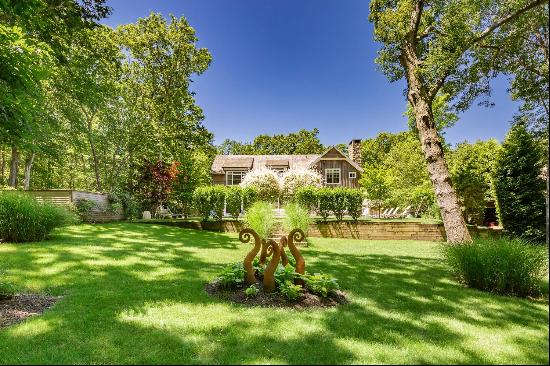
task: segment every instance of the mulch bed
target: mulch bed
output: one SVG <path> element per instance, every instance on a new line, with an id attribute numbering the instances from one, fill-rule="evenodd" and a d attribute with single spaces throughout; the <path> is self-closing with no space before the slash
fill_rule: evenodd
<path id="1" fill-rule="evenodd" d="M 284 307 L 297 309 L 316 308 L 327 308 L 348 303 L 348 299 L 346 294 L 339 290 L 331 291 L 326 298 L 306 291 L 302 293 L 301 297 L 292 301 L 287 299 L 281 294 L 276 292 L 268 294 L 264 292 L 262 284 L 258 281 L 257 285 L 261 291 L 254 297 L 247 297 L 243 291 L 247 288 L 225 289 L 217 279 L 205 285 L 205 290 L 209 295 L 249 306 L 272 307 Z"/>
<path id="2" fill-rule="evenodd" d="M 59 296 L 48 296 L 37 294 L 19 294 L 7 299 L 0 299 L 0 328 L 2 328 L 21 322 L 29 317 L 41 314 L 47 309 L 51 307 L 63 297 Z"/>

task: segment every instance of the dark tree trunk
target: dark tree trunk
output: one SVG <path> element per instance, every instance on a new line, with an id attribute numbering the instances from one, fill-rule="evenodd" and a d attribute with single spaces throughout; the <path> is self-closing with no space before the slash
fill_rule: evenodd
<path id="1" fill-rule="evenodd" d="M 12 187 L 17 187 L 18 182 L 17 177 L 18 179 L 18 170 L 20 159 L 19 152 L 16 146 L 12 145 L 11 157 L 10 168 L 10 174 L 8 180 L 8 185 Z"/>
<path id="2" fill-rule="evenodd" d="M 26 160 L 25 164 L 24 179 L 24 190 L 29 190 L 30 188 L 30 184 L 32 168 L 35 156 L 34 152 L 33 151 Z"/>

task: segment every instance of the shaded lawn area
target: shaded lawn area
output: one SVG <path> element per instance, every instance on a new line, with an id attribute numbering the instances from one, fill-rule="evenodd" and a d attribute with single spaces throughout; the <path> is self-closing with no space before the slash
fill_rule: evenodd
<path id="1" fill-rule="evenodd" d="M 50 241 L 34 244 L 0 244 L 0 267 L 6 271 L 7 278 L 21 290 L 65 296 L 58 304 L 41 316 L 0 331 L 0 363 L 359 363 L 548 363 L 548 300 L 528 300 L 496 296 L 464 288 L 454 282 L 439 255 L 437 243 L 413 241 L 370 241 L 313 238 L 311 247 L 303 249 L 308 271 L 323 270 L 337 277 L 342 288 L 350 294 L 352 303 L 327 310 L 298 310 L 246 307 L 211 298 L 203 291 L 204 284 L 218 273 L 226 262 L 241 261 L 250 246 L 238 242 L 235 235 L 152 225 L 119 223 L 115 224 L 73 226 L 60 230 Z"/>

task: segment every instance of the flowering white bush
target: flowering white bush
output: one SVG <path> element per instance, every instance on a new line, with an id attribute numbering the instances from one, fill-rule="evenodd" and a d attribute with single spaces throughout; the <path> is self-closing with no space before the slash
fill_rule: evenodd
<path id="1" fill-rule="evenodd" d="M 241 183 L 241 187 L 254 187 L 260 200 L 272 202 L 276 201 L 281 191 L 280 180 L 276 172 L 267 168 L 260 168 L 258 169 L 253 169 L 245 175 Z"/>
<path id="2" fill-rule="evenodd" d="M 293 197 L 296 192 L 299 188 L 310 186 L 317 187 L 322 187 L 322 175 L 316 171 L 311 169 L 290 169 L 283 174 L 281 178 L 281 188 L 283 197 L 286 199 Z"/>

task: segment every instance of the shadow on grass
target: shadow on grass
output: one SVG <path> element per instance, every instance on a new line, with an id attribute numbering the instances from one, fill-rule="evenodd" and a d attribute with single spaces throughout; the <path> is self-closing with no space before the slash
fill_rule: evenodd
<path id="1" fill-rule="evenodd" d="M 473 335 L 460 329 L 470 327 L 506 332 L 516 327 L 527 327 L 530 333 L 511 339 L 515 351 L 509 354 L 510 361 L 544 363 L 548 361 L 547 345 L 548 313 L 538 302 L 492 295 L 464 288 L 450 280 L 446 267 L 437 259 L 403 256 L 343 254 L 307 248 L 309 271 L 321 270 L 338 278 L 342 288 L 351 294 L 352 303 L 329 310 L 303 311 L 272 309 L 250 309 L 208 297 L 203 290 L 204 283 L 213 277 L 226 262 L 239 260 L 249 247 L 237 241 L 234 235 L 150 225 L 112 224 L 67 228 L 48 242 L 19 247 L 8 255 L 7 266 L 19 285 L 66 295 L 63 301 L 42 317 L 0 332 L 0 362 L 35 363 L 51 362 L 68 363 L 350 363 L 354 362 L 447 363 L 476 363 L 499 362 L 472 340 Z"/>

